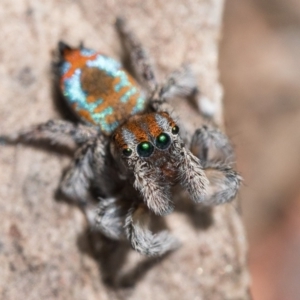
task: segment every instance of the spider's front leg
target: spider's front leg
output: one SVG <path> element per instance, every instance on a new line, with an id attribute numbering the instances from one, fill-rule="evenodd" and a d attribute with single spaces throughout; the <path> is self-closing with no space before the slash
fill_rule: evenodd
<path id="1" fill-rule="evenodd" d="M 164 231 L 154 234 L 149 230 L 150 218 L 151 213 L 145 204 L 134 202 L 131 207 L 127 205 L 129 201 L 124 201 L 124 198 L 112 197 L 105 199 L 101 199 L 97 213 L 96 220 L 94 228 L 104 234 L 105 236 L 114 240 L 122 240 L 127 239 L 135 250 L 144 255 L 151 256 L 160 256 L 179 247 L 180 244 L 178 240 L 172 236 L 166 231 Z"/>
<path id="2" fill-rule="evenodd" d="M 142 203 L 143 204 L 133 204 L 128 213 L 126 219 L 125 225 L 126 235 L 132 246 L 135 250 L 142 254 L 150 256 L 160 256 L 166 253 L 177 249 L 180 245 L 179 241 L 174 237 L 166 231 L 162 231 L 154 235 L 149 229 L 150 219 L 150 212 L 146 205 Z"/>
<path id="3" fill-rule="evenodd" d="M 134 188 L 139 191 L 144 199 L 144 201 L 147 205 L 155 214 L 160 215 L 167 215 L 173 211 L 174 207 L 171 197 L 170 190 L 169 186 L 164 184 L 160 182 L 155 173 L 155 171 L 150 165 L 145 162 L 138 161 L 135 163 L 134 174 L 135 179 L 134 184 Z"/>
<path id="4" fill-rule="evenodd" d="M 236 195 L 242 179 L 240 175 L 232 168 L 234 157 L 232 147 L 227 137 L 219 130 L 205 125 L 194 133 L 191 145 L 191 150 L 196 156 L 200 158 L 202 164 L 209 182 L 206 196 L 201 203 L 210 206 L 225 203 L 231 201 Z"/>
<path id="5" fill-rule="evenodd" d="M 12 143 L 14 144 L 19 142 L 24 143 L 32 143 L 37 142 L 43 140 L 50 142 L 51 144 L 55 144 L 63 146 L 68 146 L 74 142 L 80 145 L 97 136 L 98 133 L 95 127 L 86 126 L 81 124 L 76 125 L 76 124 L 67 121 L 61 120 L 50 120 L 50 121 L 24 129 L 16 133 L 5 135 L 0 135 L 0 141 L 4 143 Z"/>

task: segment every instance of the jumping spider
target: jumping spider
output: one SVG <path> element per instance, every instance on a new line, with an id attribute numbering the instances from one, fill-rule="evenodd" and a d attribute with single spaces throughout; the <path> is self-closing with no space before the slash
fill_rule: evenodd
<path id="1" fill-rule="evenodd" d="M 59 65 L 60 75 L 60 85 L 67 102 L 82 122 L 77 124 L 61 120 L 52 120 L 16 134 L 2 136 L 2 140 L 9 142 L 20 142 L 37 141 L 42 139 L 62 145 L 70 138 L 79 146 L 74 159 L 59 188 L 64 194 L 82 207 L 90 223 L 106 236 L 115 240 L 128 239 L 134 249 L 143 254 L 152 256 L 161 255 L 178 247 L 178 241 L 165 231 L 154 234 L 149 230 L 149 220 L 151 213 L 162 216 L 170 213 L 173 209 L 172 196 L 169 188 L 175 184 L 179 184 L 188 191 L 191 198 L 195 203 L 211 206 L 227 202 L 233 199 L 240 185 L 240 176 L 231 168 L 233 152 L 227 137 L 214 127 L 203 126 L 195 132 L 189 147 L 185 146 L 178 125 L 172 114 L 172 106 L 167 102 L 174 97 L 191 97 L 197 89 L 196 81 L 189 69 L 184 67 L 170 75 L 164 83 L 158 84 L 151 64 L 140 42 L 130 30 L 123 19 L 118 19 L 116 24 L 130 57 L 132 68 L 137 79 L 146 91 L 146 97 L 131 76 L 115 60 L 82 46 L 78 48 L 72 48 L 61 42 L 59 43 L 60 61 Z"/>

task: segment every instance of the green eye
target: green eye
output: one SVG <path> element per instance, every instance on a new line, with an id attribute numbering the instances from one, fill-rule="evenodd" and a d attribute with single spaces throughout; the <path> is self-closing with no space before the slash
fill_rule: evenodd
<path id="1" fill-rule="evenodd" d="M 176 124 L 172 129 L 172 134 L 178 134 L 179 132 L 179 128 Z"/>
<path id="2" fill-rule="evenodd" d="M 127 148 L 122 151 L 122 152 L 124 156 L 129 157 L 132 155 L 132 150 L 129 148 Z"/>
<path id="3" fill-rule="evenodd" d="M 140 157 L 148 157 L 153 153 L 154 149 L 153 145 L 149 142 L 144 142 L 140 143 L 137 147 L 137 151 Z"/>
<path id="4" fill-rule="evenodd" d="M 160 149 L 164 149 L 168 148 L 171 142 L 170 136 L 169 135 L 165 133 L 161 133 L 156 139 L 156 146 Z"/>

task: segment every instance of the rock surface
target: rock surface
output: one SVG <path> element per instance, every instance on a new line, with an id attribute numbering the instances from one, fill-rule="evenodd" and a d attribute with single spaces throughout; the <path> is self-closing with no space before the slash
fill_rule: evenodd
<path id="1" fill-rule="evenodd" d="M 243 228 L 234 203 L 215 208 L 212 212 L 196 209 L 190 204 L 181 204 L 177 211 L 166 218 L 169 229 L 182 241 L 182 248 L 162 259 L 147 259 L 119 244 L 101 239 L 95 243 L 95 234 L 89 231 L 84 217 L 79 209 L 64 202 L 56 201 L 56 191 L 63 171 L 71 161 L 67 153 L 52 147 L 29 147 L 25 145 L 0 146 L 0 208 L 1 212 L 0 235 L 0 299 L 205 299 L 248 299 L 249 278 L 246 266 L 246 243 Z M 81 40 L 89 47 L 100 50 L 117 58 L 123 55 L 113 24 L 117 15 L 126 15 L 129 23 L 151 54 L 158 71 L 163 76 L 185 62 L 191 63 L 199 81 L 203 95 L 214 103 L 217 124 L 222 125 L 221 89 L 218 82 L 218 45 L 222 16 L 223 2 L 218 0 L 186 1 L 131 1 L 62 0 L 44 1 L 4 0 L 0 9 L 0 60 L 0 107 L 1 133 L 13 132 L 30 125 L 65 116 L 57 103 L 51 71 L 52 53 L 60 39 L 76 46 Z M 190 134 L 202 121 L 196 110 L 181 101 L 177 106 Z"/>

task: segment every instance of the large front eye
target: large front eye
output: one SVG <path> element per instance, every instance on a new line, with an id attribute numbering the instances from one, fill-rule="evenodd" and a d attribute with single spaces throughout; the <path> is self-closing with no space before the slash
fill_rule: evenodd
<path id="1" fill-rule="evenodd" d="M 148 157 L 153 153 L 154 149 L 153 145 L 149 142 L 144 142 L 140 143 L 137 147 L 137 151 L 140 157 Z"/>
<path id="2" fill-rule="evenodd" d="M 156 146 L 160 149 L 164 149 L 168 148 L 171 142 L 170 136 L 169 135 L 165 133 L 161 133 L 156 139 L 156 143 L 155 141 Z"/>

